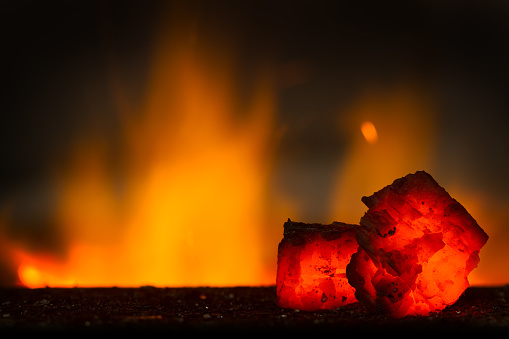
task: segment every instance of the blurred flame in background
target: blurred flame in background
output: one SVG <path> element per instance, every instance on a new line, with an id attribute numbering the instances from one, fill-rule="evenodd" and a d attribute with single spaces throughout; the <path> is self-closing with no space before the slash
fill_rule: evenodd
<path id="1" fill-rule="evenodd" d="M 13 258 L 19 265 L 19 278 L 22 284 L 30 287 L 55 286 L 136 286 L 148 284 L 161 286 L 273 284 L 273 274 L 263 266 L 264 241 L 261 237 L 262 226 L 268 222 L 265 210 L 265 197 L 273 145 L 274 92 L 272 79 L 265 69 L 260 71 L 255 87 L 244 105 L 238 104 L 235 80 L 227 45 L 206 51 L 199 43 L 198 31 L 188 24 L 181 36 L 174 37 L 171 43 L 162 38 L 156 51 L 145 105 L 140 115 L 124 118 L 125 152 L 123 176 L 117 184 L 108 169 L 108 145 L 102 140 L 83 140 L 74 149 L 67 172 L 57 175 L 60 192 L 56 218 L 68 252 L 62 258 L 16 250 Z"/>
<path id="2" fill-rule="evenodd" d="M 341 217 L 344 222 L 357 224 L 361 216 L 366 212 L 366 208 L 359 198 L 369 195 L 392 183 L 396 179 L 421 168 L 426 169 L 431 173 L 433 164 L 435 112 L 432 99 L 424 88 L 420 88 L 412 82 L 406 81 L 392 87 L 376 88 L 367 89 L 348 109 L 339 122 L 341 132 L 349 136 L 349 145 L 338 171 L 333 197 L 331 201 L 331 210 L 334 216 Z"/>
<path id="3" fill-rule="evenodd" d="M 463 181 L 440 180 L 448 169 L 435 161 L 440 150 L 437 137 L 439 116 L 433 94 L 416 80 L 404 79 L 390 86 L 365 86 L 348 107 L 339 112 L 336 132 L 344 137 L 345 147 L 331 179 L 331 198 L 324 197 L 320 204 L 327 205 L 324 220 L 305 220 L 302 201 L 271 188 L 271 178 L 284 160 L 277 159 L 278 142 L 285 137 L 286 126 L 278 124 L 277 96 L 282 87 L 305 85 L 312 73 L 305 60 L 293 61 L 286 69 L 286 78 L 277 80 L 278 71 L 271 62 L 260 62 L 255 84 L 242 101 L 235 71 L 235 54 L 228 41 L 213 40 L 197 27 L 193 17 L 184 15 L 178 20 L 172 20 L 160 30 L 150 67 L 149 82 L 140 112 L 129 112 L 118 83 L 114 81 L 113 95 L 117 97 L 123 136 L 119 169 L 112 165 L 113 150 L 106 140 L 96 136 L 79 140 L 73 147 L 66 170 L 54 172 L 58 194 L 53 219 L 65 248 L 53 251 L 35 250 L 26 243 L 9 236 L 6 225 L 10 223 L 8 207 L 0 210 L 0 255 L 18 275 L 19 284 L 29 287 L 58 286 L 197 286 L 266 285 L 275 283 L 277 245 L 282 237 L 283 222 L 288 218 L 310 222 L 340 221 L 357 224 L 366 210 L 360 199 L 390 184 L 396 179 L 417 170 L 426 170 L 457 200 L 468 210 L 491 238 L 481 252 L 481 265 L 469 276 L 472 284 L 504 284 L 509 278 L 504 256 L 509 204 L 486 193 L 475 190 Z M 289 171 L 299 173 L 299 166 L 290 165 L 280 175 L 289 175 Z"/>
<path id="4" fill-rule="evenodd" d="M 396 179 L 415 172 L 419 167 L 434 175 L 440 185 L 444 187 L 452 197 L 461 203 L 490 237 L 488 243 L 480 252 L 481 263 L 469 276 L 470 285 L 490 285 L 503 284 L 507 278 L 507 270 L 498 270 L 494 267 L 504 267 L 506 258 L 496 253 L 505 253 L 504 242 L 496 239 L 497 233 L 507 217 L 508 205 L 502 201 L 497 201 L 485 193 L 473 191 L 466 186 L 456 183 L 445 183 L 433 173 L 441 166 L 434 162 L 434 156 L 438 151 L 436 141 L 437 112 L 433 98 L 425 88 L 417 86 L 415 82 L 403 82 L 395 87 L 374 88 L 368 89 L 341 119 L 342 132 L 350 135 L 350 145 L 338 173 L 331 205 L 332 219 L 341 217 L 341 221 L 358 224 L 360 218 L 366 211 L 365 205 L 361 202 L 360 197 L 369 195 L 392 183 Z M 362 133 L 355 133 L 359 125 Z"/>

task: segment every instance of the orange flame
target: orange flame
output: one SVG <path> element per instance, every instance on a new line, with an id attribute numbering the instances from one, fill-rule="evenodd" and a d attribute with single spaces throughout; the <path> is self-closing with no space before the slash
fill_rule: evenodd
<path id="1" fill-rule="evenodd" d="M 263 260 L 262 226 L 267 223 L 265 191 L 271 156 L 274 104 L 272 82 L 263 69 L 248 103 L 239 104 L 230 60 L 222 47 L 212 51 L 198 45 L 195 31 L 190 33 L 193 39 L 177 38 L 170 43 L 163 37 L 157 50 L 145 105 L 138 116 L 124 121 L 125 127 L 124 172 L 111 172 L 108 144 L 96 139 L 81 141 L 70 160 L 70 167 L 60 177 L 61 195 L 56 217 L 68 248 L 61 259 L 44 258 L 26 251 L 18 255 L 20 282 L 28 287 L 57 286 L 136 286 L 149 284 L 157 286 L 236 285 L 273 284 L 274 272 L 268 272 Z"/>
<path id="2" fill-rule="evenodd" d="M 440 164 L 435 164 L 437 119 L 433 101 L 429 92 L 413 83 L 403 83 L 395 88 L 380 88 L 366 92 L 352 107 L 340 122 L 341 132 L 350 137 L 348 149 L 338 170 L 333 199 L 330 206 L 330 219 L 353 223 L 358 223 L 361 216 L 366 212 L 366 208 L 359 198 L 368 196 L 389 184 L 396 178 L 424 169 L 431 173 L 440 172 Z M 498 201 L 486 193 L 472 190 L 466 182 L 445 182 L 436 174 L 436 179 L 454 198 L 464 206 L 491 238 L 480 252 L 480 263 L 469 276 L 470 285 L 496 285 L 505 284 L 509 278 L 509 270 L 505 266 L 507 233 L 503 228 L 509 218 L 507 201 Z M 377 130 L 384 137 L 370 143 L 371 133 Z M 360 124 L 364 138 L 360 137 L 357 131 Z"/>
<path id="3" fill-rule="evenodd" d="M 405 83 L 400 86 L 392 88 L 378 88 L 369 90 L 355 102 L 346 114 L 342 114 L 342 119 L 339 126 L 343 135 L 349 136 L 349 145 L 338 170 L 333 199 L 331 201 L 331 220 L 338 220 L 349 223 L 358 224 L 361 217 L 366 212 L 366 208 L 361 201 L 361 197 L 370 195 L 398 178 L 421 169 L 426 169 L 432 173 L 432 161 L 435 130 L 435 116 L 433 108 L 433 103 L 426 91 L 413 84 Z M 358 132 L 359 124 L 364 138 Z"/>
<path id="4" fill-rule="evenodd" d="M 52 255 L 36 253 L 0 234 L 0 254 L 11 259 L 16 266 L 20 283 L 28 287 L 57 286 L 137 286 L 149 284 L 157 286 L 238 285 L 274 284 L 275 280 L 275 255 L 283 219 L 296 214 L 290 201 L 278 201 L 285 213 L 279 214 L 269 237 L 266 233 L 272 223 L 267 213 L 267 185 L 274 154 L 275 89 L 269 68 L 261 67 L 248 99 L 242 101 L 235 78 L 232 55 L 222 42 L 216 39 L 212 42 L 192 25 L 179 23 L 171 31 L 180 33 L 169 38 L 165 29 L 159 38 L 142 107 L 137 112 L 122 112 L 123 136 L 120 162 L 113 161 L 111 145 L 100 138 L 83 139 L 76 145 L 66 170 L 57 174 L 61 197 L 54 216 L 65 247 Z M 433 153 L 435 144 L 436 118 L 429 95 L 412 83 L 393 88 L 369 91 L 354 104 L 340 122 L 341 133 L 350 140 L 336 176 L 328 219 L 357 224 L 366 209 L 359 198 L 373 193 L 397 178 L 421 169 L 434 173 Z M 507 236 L 499 225 L 506 221 L 508 206 L 475 192 L 451 188 L 437 177 L 438 181 L 471 212 L 488 234 L 501 234 L 492 237 L 482 252 L 479 268 L 472 273 L 471 283 L 504 283 L 509 275 L 498 252 L 503 252 Z M 126 109 L 125 96 L 119 95 L 118 87 L 113 89 L 119 108 Z"/>

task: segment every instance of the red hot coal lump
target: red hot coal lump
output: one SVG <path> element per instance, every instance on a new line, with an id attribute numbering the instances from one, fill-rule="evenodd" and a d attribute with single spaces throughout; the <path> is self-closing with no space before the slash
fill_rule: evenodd
<path id="1" fill-rule="evenodd" d="M 355 237 L 357 226 L 336 222 L 328 225 L 293 222 L 289 219 L 284 225 L 284 237 L 278 248 L 277 291 L 277 304 L 282 307 L 306 310 L 333 309 L 355 301 L 354 290 L 349 284 L 346 275 L 346 267 L 358 247 Z"/>
<path id="2" fill-rule="evenodd" d="M 348 281 L 356 290 L 356 298 L 370 308 L 387 313 L 391 316 L 397 318 L 409 315 L 428 315 L 432 312 L 439 311 L 454 303 L 469 285 L 467 276 L 479 263 L 479 251 L 489 238 L 463 206 L 450 196 L 430 175 L 423 171 L 419 171 L 396 180 L 390 185 L 362 200 L 369 209 L 361 219 L 356 236 L 359 247 L 347 268 Z"/>

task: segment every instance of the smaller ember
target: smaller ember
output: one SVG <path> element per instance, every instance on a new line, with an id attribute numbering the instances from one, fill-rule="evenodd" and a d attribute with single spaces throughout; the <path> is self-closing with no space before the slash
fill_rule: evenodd
<path id="1" fill-rule="evenodd" d="M 361 219 L 356 236 L 359 246 L 347 268 L 348 281 L 356 290 L 355 295 L 357 299 L 373 310 L 380 310 L 396 318 L 412 315 L 428 315 L 432 312 L 439 311 L 454 303 L 469 285 L 467 276 L 477 265 L 479 261 L 478 253 L 488 239 L 487 235 L 462 205 L 454 199 L 426 172 L 419 171 L 396 180 L 390 185 L 368 197 L 361 198 L 369 209 Z"/>
<path id="2" fill-rule="evenodd" d="M 332 309 L 356 301 L 353 288 L 348 282 L 346 275 L 346 267 L 358 247 L 355 237 L 357 226 L 336 222 L 328 225 L 293 222 L 289 219 L 284 225 L 284 237 L 278 248 L 277 293 L 277 304 L 282 307 L 305 310 Z"/>

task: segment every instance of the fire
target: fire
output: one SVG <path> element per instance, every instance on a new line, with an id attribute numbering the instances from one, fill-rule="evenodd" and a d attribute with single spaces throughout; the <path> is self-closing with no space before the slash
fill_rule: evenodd
<path id="1" fill-rule="evenodd" d="M 66 246 L 64 251 L 55 257 L 43 256 L 25 249 L 17 249 L 15 257 L 19 265 L 18 272 L 20 283 L 29 287 L 56 286 L 138 286 L 148 284 L 158 286 L 197 286 L 257 285 L 273 283 L 273 272 L 269 272 L 263 262 L 262 225 L 268 223 L 265 202 L 265 191 L 273 145 L 274 92 L 271 79 L 262 68 L 246 103 L 239 103 L 230 55 L 219 41 L 214 50 L 199 42 L 208 40 L 194 28 L 185 26 L 182 36 L 161 35 L 156 51 L 144 105 L 137 115 L 123 115 L 124 134 L 121 167 L 112 163 L 110 146 L 99 138 L 84 139 L 77 145 L 66 170 L 57 174 L 60 197 L 55 217 Z"/>
<path id="2" fill-rule="evenodd" d="M 210 38 L 208 31 L 200 29 L 195 19 L 178 13 L 154 40 L 156 46 L 145 90 L 139 107 L 129 106 L 118 87 L 121 81 L 115 81 L 112 91 L 117 103 L 121 124 L 119 145 L 111 145 L 103 136 L 93 136 L 77 141 L 66 168 L 55 172 L 59 200 L 52 217 L 61 246 L 50 253 L 44 253 L 7 237 L 0 239 L 0 251 L 10 271 L 17 272 L 21 284 L 32 287 L 51 286 L 137 286 L 147 284 L 158 286 L 237 285 L 273 284 L 275 272 L 274 248 L 281 233 L 265 234 L 272 222 L 267 215 L 267 201 L 275 201 L 285 209 L 284 218 L 294 215 L 293 200 L 267 194 L 268 179 L 274 162 L 275 92 L 271 69 L 261 64 L 257 70 L 258 77 L 247 86 L 237 83 L 236 65 L 229 42 Z M 430 93 L 415 84 L 406 82 L 393 87 L 368 88 L 341 116 L 339 133 L 346 142 L 335 180 L 331 185 L 330 213 L 322 218 L 357 224 L 366 210 L 359 198 L 375 191 L 393 179 L 418 169 L 425 169 L 440 176 L 440 169 L 434 161 L 439 126 Z M 479 269 L 472 273 L 471 284 L 499 284 L 507 281 L 503 252 L 507 235 L 501 226 L 507 222 L 507 203 L 461 185 L 454 185 L 451 191 L 494 237 L 486 247 Z M 298 84 L 307 76 L 301 74 L 287 83 Z M 282 214 L 273 225 L 280 225 Z"/>
<path id="3" fill-rule="evenodd" d="M 334 191 L 331 201 L 329 218 L 354 224 L 358 223 L 365 211 L 365 207 L 357 197 L 369 195 L 396 178 L 420 169 L 426 169 L 430 172 L 438 173 L 437 179 L 447 188 L 451 195 L 461 202 L 488 234 L 493 236 L 483 249 L 479 266 L 469 276 L 470 285 L 498 285 L 505 284 L 509 277 L 509 272 L 505 267 L 506 256 L 500 254 L 505 252 L 507 233 L 504 226 L 509 218 L 507 199 L 501 199 L 477 188 L 472 187 L 472 183 L 464 180 L 460 182 L 456 173 L 451 174 L 448 164 L 437 163 L 436 156 L 440 149 L 440 142 L 437 133 L 439 122 L 434 101 L 429 89 L 419 86 L 415 83 L 402 81 L 398 86 L 366 89 L 342 117 L 339 128 L 342 134 L 348 137 L 347 151 L 338 169 Z M 374 143 L 369 143 L 357 130 L 367 121 L 371 122 L 381 137 Z M 439 174 L 447 173 L 453 180 L 443 180 Z M 470 170 L 464 167 L 465 173 Z"/>
<path id="4" fill-rule="evenodd" d="M 396 178 L 419 169 L 430 169 L 432 165 L 436 119 L 433 101 L 427 90 L 411 82 L 404 82 L 393 87 L 369 88 L 342 114 L 339 127 L 342 134 L 349 138 L 346 151 L 338 170 L 330 207 L 329 219 L 357 224 L 366 210 L 359 198 L 377 190 Z M 364 139 L 358 132 L 360 125 Z"/>

